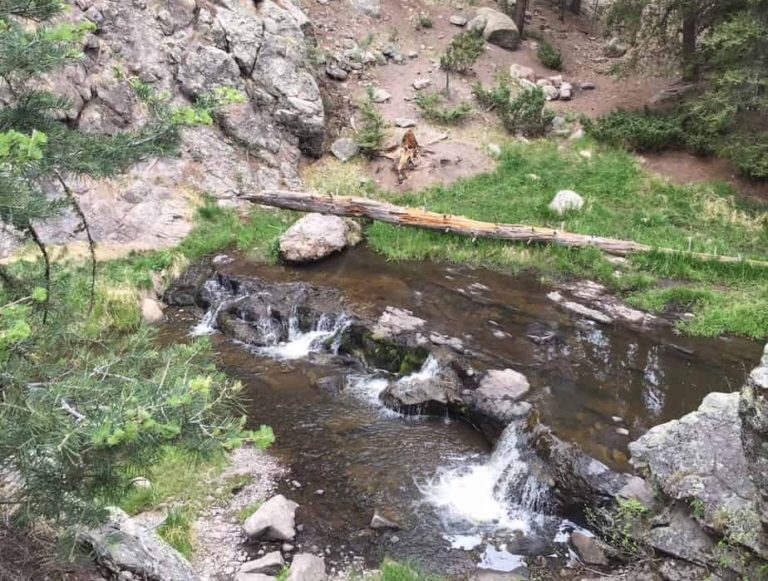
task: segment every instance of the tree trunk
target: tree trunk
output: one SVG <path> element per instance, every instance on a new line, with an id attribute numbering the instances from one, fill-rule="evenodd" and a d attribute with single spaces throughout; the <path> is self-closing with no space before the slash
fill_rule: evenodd
<path id="1" fill-rule="evenodd" d="M 581 14 L 581 0 L 571 0 L 570 8 L 571 12 L 577 15 Z"/>
<path id="2" fill-rule="evenodd" d="M 683 64 L 683 75 L 685 80 L 690 81 L 698 80 L 698 69 L 696 61 L 697 21 L 695 12 L 689 11 L 684 15 L 682 28 L 683 34 L 682 48 L 683 52 L 682 58 Z"/>
<path id="3" fill-rule="evenodd" d="M 529 0 L 517 0 L 515 10 L 515 23 L 518 29 L 518 32 L 521 39 L 523 38 L 524 30 L 526 21 L 525 16 L 528 6 Z"/>
<path id="4" fill-rule="evenodd" d="M 314 212 L 341 216 L 362 217 L 396 225 L 414 227 L 471 237 L 523 242 L 527 244 L 554 244 L 575 248 L 596 247 L 610 254 L 621 256 L 633 253 L 654 251 L 671 254 L 678 254 L 704 260 L 714 260 L 720 262 L 744 262 L 755 266 L 768 267 L 768 262 L 735 257 L 721 256 L 659 248 L 631 241 L 573 233 L 555 229 L 521 224 L 501 224 L 478 221 L 466 217 L 439 213 L 416 208 L 403 207 L 367 198 L 328 195 L 276 190 L 269 190 L 256 194 L 243 196 L 239 198 L 258 204 L 305 212 Z"/>

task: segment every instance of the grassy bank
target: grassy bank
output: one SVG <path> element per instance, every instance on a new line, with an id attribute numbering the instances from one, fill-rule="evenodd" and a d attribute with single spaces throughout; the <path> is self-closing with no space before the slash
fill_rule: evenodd
<path id="1" fill-rule="evenodd" d="M 574 232 L 628 239 L 658 247 L 765 259 L 768 246 L 768 213 L 765 208 L 742 203 L 728 186 L 716 183 L 681 187 L 650 177 L 631 155 L 615 148 L 601 147 L 587 140 L 571 148 L 544 141 L 527 144 L 511 144 L 505 147 L 495 171 L 444 187 L 434 187 L 421 192 L 398 195 L 377 193 L 367 184 L 368 194 L 384 197 L 399 204 L 423 207 L 440 212 L 459 214 L 482 220 L 556 227 Z M 435 260 L 471 264 L 514 272 L 532 268 L 551 280 L 571 276 L 596 279 L 626 296 L 631 303 L 658 312 L 672 307 L 692 310 L 695 316 L 680 327 L 688 333 L 702 335 L 733 333 L 756 338 L 768 337 L 768 269 L 739 264 L 727 265 L 656 253 L 634 256 L 625 264 L 617 265 L 596 249 L 572 250 L 556 247 L 531 247 L 487 240 L 475 240 L 377 223 L 367 229 L 368 240 L 375 249 L 394 260 Z M 316 190 L 338 193 L 360 194 L 360 177 L 354 167 L 329 164 L 311 172 L 307 179 Z M 547 208 L 556 191 L 569 188 L 580 193 L 588 202 L 583 210 L 558 217 Z"/>

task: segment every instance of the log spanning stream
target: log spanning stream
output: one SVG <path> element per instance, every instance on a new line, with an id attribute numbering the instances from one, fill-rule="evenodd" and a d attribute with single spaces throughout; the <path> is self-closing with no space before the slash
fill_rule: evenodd
<path id="1" fill-rule="evenodd" d="M 211 333 L 225 371 L 245 382 L 251 423 L 272 425 L 278 440 L 272 449 L 292 470 L 279 491 L 300 504 L 296 520 L 304 525 L 296 541 L 305 551 L 314 546 L 326 552 L 331 564 L 361 560 L 373 566 L 385 556 L 419 563 L 433 571 L 460 576 L 480 567 L 502 571 L 516 570 L 525 556 L 559 554 L 568 559 L 567 532 L 579 522 L 578 514 L 558 514 L 551 506 L 546 484 L 539 481 L 526 461 L 525 441 L 517 428 L 506 429 L 493 448 L 478 430 L 465 421 L 445 416 L 404 416 L 382 406 L 378 396 L 390 381 L 430 380 L 440 365 L 431 357 L 409 375 L 394 379 L 376 371 L 334 363 L 326 353 L 346 322 L 344 313 L 317 321 L 311 330 L 303 331 L 293 322 L 287 339 L 259 348 L 242 344 L 215 330 L 216 305 L 203 317 L 194 309 L 172 309 L 165 340 L 181 340 L 191 333 Z M 630 471 L 626 445 L 652 426 L 694 410 L 709 391 L 737 391 L 761 351 L 761 345 L 740 339 L 695 339 L 678 336 L 668 327 L 641 332 L 615 325 L 604 325 L 564 312 L 546 297 L 550 289 L 528 276 L 511 276 L 471 268 L 427 263 L 390 263 L 362 247 L 317 264 L 301 268 L 255 265 L 239 258 L 218 268 L 220 272 L 270 282 L 303 282 L 339 290 L 356 311 L 377 318 L 388 305 L 409 310 L 426 321 L 430 331 L 459 339 L 471 350 L 526 375 L 532 387 L 526 398 L 560 438 L 579 444 L 585 452 L 616 470 Z M 368 526 L 375 509 L 395 517 L 403 527 L 398 531 L 373 530 Z M 544 329 L 551 340 L 533 341 Z"/>

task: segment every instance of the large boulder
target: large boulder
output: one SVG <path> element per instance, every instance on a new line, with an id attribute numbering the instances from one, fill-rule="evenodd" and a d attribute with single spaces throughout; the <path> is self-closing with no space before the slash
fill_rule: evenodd
<path id="1" fill-rule="evenodd" d="M 324 258 L 342 250 L 348 246 L 357 244 L 361 239 L 360 227 L 356 222 L 338 217 L 319 214 L 308 214 L 296 222 L 279 238 L 279 249 L 281 257 L 288 262 L 299 263 L 311 262 Z"/>
<path id="2" fill-rule="evenodd" d="M 733 539 L 764 557 L 768 555 L 765 543 L 766 538 L 761 526 L 755 503 L 757 491 L 749 475 L 749 467 L 741 442 L 738 393 L 712 393 L 706 396 L 697 410 L 681 418 L 655 427 L 629 445 L 633 465 L 666 497 L 696 507 L 695 516 L 708 529 Z"/>
<path id="3" fill-rule="evenodd" d="M 243 526 L 246 535 L 251 539 L 255 539 L 271 541 L 290 541 L 296 536 L 295 521 L 295 512 L 299 505 L 281 495 L 276 495 L 259 507 L 259 509 L 246 520 Z"/>
<path id="4" fill-rule="evenodd" d="M 749 472 L 756 491 L 757 510 L 764 529 L 768 530 L 768 346 L 767 344 L 759 366 L 752 371 L 741 393 L 739 401 L 739 416 L 741 420 L 741 440 Z"/>
<path id="5" fill-rule="evenodd" d="M 164 541 L 153 531 L 139 524 L 122 510 L 115 508 L 110 510 L 110 517 L 101 527 L 82 532 L 80 538 L 91 550 L 93 556 L 98 563 L 117 577 L 123 572 L 130 573 L 136 578 L 148 581 L 194 581 L 199 579 L 189 563 L 184 557 Z"/>
<path id="6" fill-rule="evenodd" d="M 531 404 L 519 400 L 530 391 L 530 386 L 524 375 L 512 369 L 489 370 L 481 380 L 477 389 L 471 392 L 468 397 L 467 404 L 472 414 L 481 417 L 481 424 L 485 420 L 502 428 L 512 421 L 526 416 L 531 410 Z"/>
<path id="7" fill-rule="evenodd" d="M 479 9 L 476 16 L 468 24 L 470 30 L 481 32 L 486 41 L 492 44 L 511 50 L 516 49 L 519 43 L 520 37 L 518 29 L 514 21 L 508 16 L 502 12 L 489 8 L 485 7 Z"/>
<path id="8" fill-rule="evenodd" d="M 555 196 L 548 206 L 550 210 L 561 216 L 570 211 L 575 211 L 579 210 L 583 207 L 585 202 L 582 196 L 575 192 L 570 190 L 560 190 Z"/>

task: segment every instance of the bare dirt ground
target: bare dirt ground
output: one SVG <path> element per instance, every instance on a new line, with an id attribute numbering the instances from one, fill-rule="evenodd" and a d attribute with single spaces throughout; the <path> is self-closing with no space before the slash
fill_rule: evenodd
<path id="1" fill-rule="evenodd" d="M 306 0 L 304 7 L 315 25 L 319 47 L 328 53 L 339 52 L 355 43 L 377 48 L 392 43 L 406 58 L 403 64 L 368 65 L 361 71 L 353 71 L 345 82 L 328 81 L 342 112 L 332 124 L 331 132 L 336 135 L 352 134 L 352 104 L 362 100 L 368 87 L 382 88 L 392 97 L 377 107 L 390 123 L 399 118 L 414 119 L 417 123 L 414 130 L 420 142 L 429 142 L 425 134 L 446 133 L 447 138 L 431 145 L 428 153 L 404 183 L 399 184 L 390 159 L 377 159 L 367 164 L 367 173 L 382 188 L 389 191 L 419 190 L 434 184 L 444 184 L 492 169 L 494 163 L 487 146 L 508 139 L 494 115 L 476 111 L 470 119 L 458 127 L 431 126 L 420 115 L 414 100 L 417 92 L 411 84 L 418 79 L 430 79 L 431 85 L 424 91 L 437 91 L 444 87 L 445 77 L 438 65 L 440 56 L 452 37 L 463 29 L 448 22 L 452 14 L 471 19 L 480 6 L 498 7 L 489 0 L 437 0 L 381 0 L 381 18 L 373 18 L 359 14 L 344 0 Z M 661 90 L 674 84 L 674 80 L 660 76 L 618 78 L 609 73 L 617 61 L 603 56 L 604 39 L 597 27 L 589 18 L 567 13 L 563 22 L 553 6 L 542 0 L 532 0 L 529 8 L 532 14 L 527 30 L 546 39 L 560 49 L 564 57 L 563 77 L 576 87 L 572 101 L 552 101 L 549 106 L 567 118 L 576 119 L 581 114 L 594 118 L 620 108 L 640 109 Z M 738 179 L 729 164 L 723 160 L 701 159 L 677 151 L 643 159 L 650 170 L 681 184 L 711 180 L 727 181 L 752 198 L 768 200 L 768 187 Z M 545 68 L 536 56 L 537 40 L 524 40 L 516 51 L 510 51 L 489 44 L 469 75 L 452 75 L 451 82 L 453 104 L 463 99 L 472 102 L 471 85 L 479 80 L 486 86 L 494 84 L 495 77 L 515 63 L 532 68 L 538 76 L 548 77 L 559 73 Z M 434 25 L 430 28 L 416 28 L 419 13 L 428 14 Z M 389 130 L 394 144 L 405 130 L 395 127 Z M 579 90 L 582 82 L 595 83 L 595 90 Z"/>

